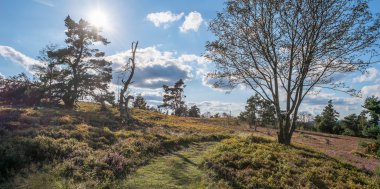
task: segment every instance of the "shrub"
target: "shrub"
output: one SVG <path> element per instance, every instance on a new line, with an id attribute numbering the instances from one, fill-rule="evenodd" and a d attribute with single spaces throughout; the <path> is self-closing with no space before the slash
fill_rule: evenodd
<path id="1" fill-rule="evenodd" d="M 380 165 L 376 167 L 375 170 L 375 175 L 380 178 Z"/>
<path id="2" fill-rule="evenodd" d="M 64 115 L 66 116 L 62 116 L 57 119 L 57 121 L 59 125 L 72 124 L 73 122 L 73 120 L 71 116 L 69 115 Z"/>
<path id="3" fill-rule="evenodd" d="M 202 165 L 209 173 L 209 177 L 215 180 L 221 179 L 225 181 L 234 188 L 329 188 L 376 188 L 376 184 L 374 179 L 366 173 L 350 165 L 342 163 L 325 155 L 306 149 L 295 146 L 292 147 L 279 144 L 257 137 L 252 137 L 236 139 L 236 138 L 226 140 L 209 153 Z"/>
<path id="4" fill-rule="evenodd" d="M 367 137 L 372 138 L 377 138 L 378 135 L 380 135 L 380 128 L 377 126 L 375 125 L 371 125 L 373 126 L 368 126 L 368 127 L 364 129 L 362 134 Z"/>

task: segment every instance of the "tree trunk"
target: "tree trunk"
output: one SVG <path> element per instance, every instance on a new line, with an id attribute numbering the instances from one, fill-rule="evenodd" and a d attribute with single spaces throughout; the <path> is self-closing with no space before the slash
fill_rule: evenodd
<path id="1" fill-rule="evenodd" d="M 120 119 L 120 123 L 125 123 L 126 119 L 125 117 L 126 111 L 124 104 L 125 104 L 124 101 L 124 94 L 126 91 L 124 87 L 120 92 L 119 101 L 119 107 Z"/>
<path id="2" fill-rule="evenodd" d="M 284 128 L 290 128 L 288 127 L 284 127 L 283 123 L 284 121 L 284 120 L 279 120 L 281 121 L 277 121 L 277 125 L 279 129 L 278 130 L 277 136 L 278 138 L 278 142 L 281 144 L 289 145 L 291 144 L 292 132 L 289 131 L 291 130 L 287 130 Z M 285 119 L 289 119 L 287 116 Z M 285 121 L 286 122 L 291 121 L 289 120 Z"/>

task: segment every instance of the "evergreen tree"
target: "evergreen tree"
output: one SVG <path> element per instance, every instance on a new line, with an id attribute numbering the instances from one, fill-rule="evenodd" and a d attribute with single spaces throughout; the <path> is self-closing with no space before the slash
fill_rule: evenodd
<path id="1" fill-rule="evenodd" d="M 43 92 L 43 97 L 45 101 L 45 103 L 52 104 L 58 104 L 61 96 L 62 96 L 63 92 L 61 89 L 63 88 L 62 86 L 64 83 L 63 77 L 61 77 L 61 72 L 57 65 L 57 61 L 53 59 L 48 57 L 48 52 L 54 51 L 57 47 L 53 45 L 49 45 L 39 53 L 42 55 L 37 58 L 42 62 L 43 62 L 43 65 L 37 65 L 33 67 L 35 74 L 39 79 L 41 82 L 41 88 Z"/>
<path id="2" fill-rule="evenodd" d="M 359 136 L 360 134 L 359 121 L 359 117 L 355 114 L 351 114 L 345 117 L 344 118 L 341 123 L 341 126 L 343 130 L 343 134 L 346 135 L 355 136 Z M 341 133 L 336 133 L 339 134 Z"/>
<path id="3" fill-rule="evenodd" d="M 265 100 L 266 99 L 262 99 L 262 106 L 261 104 L 262 110 L 261 108 L 260 114 L 262 125 L 263 126 L 271 125 L 275 125 L 275 116 L 274 118 L 275 112 L 275 108 L 270 102 Z"/>
<path id="4" fill-rule="evenodd" d="M 256 132 L 257 129 L 258 123 L 258 118 L 259 110 L 261 109 L 262 103 L 261 104 L 262 100 L 261 97 L 256 93 L 255 95 L 250 97 L 247 101 L 247 106 L 246 104 L 245 109 L 247 113 L 247 121 L 249 125 L 249 126 L 251 129 L 253 125 Z"/>
<path id="5" fill-rule="evenodd" d="M 366 128 L 363 130 L 362 134 L 367 137 L 374 138 L 375 138 L 379 135 L 380 135 L 379 121 L 380 111 L 380 101 L 378 98 L 378 97 L 377 97 L 374 96 L 366 98 L 366 99 L 363 107 L 367 109 L 369 111 L 371 119 L 369 121 L 368 119 L 368 124 Z"/>
<path id="6" fill-rule="evenodd" d="M 108 85 L 112 78 L 112 73 L 111 62 L 104 60 L 105 53 L 95 48 L 91 48 L 94 43 L 101 43 L 106 46 L 109 43 L 106 38 L 100 35 L 100 29 L 90 25 L 87 21 L 80 19 L 78 23 L 71 19 L 69 15 L 65 20 L 65 25 L 67 28 L 65 33 L 67 38 L 66 38 L 65 42 L 67 46 L 60 49 L 50 49 L 46 51 L 46 56 L 50 61 L 45 73 L 50 73 L 49 69 L 49 65 L 53 68 L 58 65 L 60 73 L 54 82 L 56 86 L 61 93 L 59 94 L 61 99 L 67 108 L 71 108 L 75 107 L 75 103 L 82 97 L 90 97 L 101 102 L 103 105 L 105 101 L 113 102 L 114 95 L 108 91 Z"/>
<path id="7" fill-rule="evenodd" d="M 363 107 L 365 108 L 370 112 L 371 120 L 369 120 L 369 123 L 372 125 L 378 125 L 380 113 L 380 99 L 379 101 L 378 97 L 373 96 L 371 97 L 366 98 L 365 102 Z"/>
<path id="8" fill-rule="evenodd" d="M 189 118 L 190 117 L 200 117 L 200 110 L 195 104 L 193 107 L 192 105 L 188 111 Z"/>
<path id="9" fill-rule="evenodd" d="M 168 108 L 172 110 L 173 111 L 173 115 L 180 116 L 186 116 L 187 112 L 187 108 L 185 104 L 184 99 L 186 96 L 182 93 L 184 93 L 184 88 L 186 87 L 182 79 L 181 79 L 175 83 L 174 86 L 171 86 L 163 85 L 164 93 L 165 93 L 163 97 L 163 104 L 159 106 L 163 108 Z"/>
<path id="10" fill-rule="evenodd" d="M 145 109 L 143 110 L 147 109 L 147 103 L 144 98 L 143 98 L 141 94 L 139 94 L 135 99 L 133 103 L 133 107 L 136 108 L 141 109 Z"/>
<path id="11" fill-rule="evenodd" d="M 269 102 L 263 99 L 256 93 L 255 95 L 250 97 L 247 101 L 247 105 L 245 107 L 245 111 L 240 113 L 240 119 L 244 121 L 247 121 L 250 127 L 254 126 L 255 131 L 256 130 L 258 125 L 262 125 L 263 126 L 267 125 L 274 124 L 275 117 L 274 116 L 275 109 L 273 105 Z"/>
<path id="12" fill-rule="evenodd" d="M 339 131 L 337 122 L 339 114 L 334 108 L 333 103 L 332 105 L 332 100 L 330 100 L 329 99 L 328 104 L 324 109 L 320 117 L 319 124 L 318 122 L 317 127 L 318 131 L 323 132 L 330 133 L 334 133 L 334 127 L 337 132 L 338 129 Z"/>

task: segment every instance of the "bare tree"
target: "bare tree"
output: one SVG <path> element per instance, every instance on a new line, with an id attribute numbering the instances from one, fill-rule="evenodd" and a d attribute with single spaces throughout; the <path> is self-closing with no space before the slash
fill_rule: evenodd
<path id="1" fill-rule="evenodd" d="M 119 97 L 119 107 L 120 119 L 121 123 L 125 123 L 129 121 L 130 121 L 131 118 L 130 113 L 128 107 L 129 101 L 135 97 L 126 94 L 128 91 L 129 86 L 133 83 L 132 80 L 136 68 L 135 57 L 138 44 L 138 40 L 137 42 L 133 42 L 131 46 L 131 56 L 128 61 L 126 65 L 125 64 L 124 72 L 129 73 L 127 80 L 122 79 L 123 88 L 120 90 Z"/>
<path id="2" fill-rule="evenodd" d="M 352 94 L 358 94 L 355 90 L 347 88 L 343 82 L 337 82 L 337 74 L 363 70 L 373 61 L 371 57 L 376 56 L 375 48 L 378 44 L 380 20 L 378 16 L 374 17 L 369 11 L 367 1 L 362 0 L 235 0 L 226 2 L 226 9 L 218 15 L 210 24 L 210 29 L 216 36 L 216 40 L 206 43 L 207 52 L 206 56 L 216 63 L 216 72 L 208 74 L 210 78 L 218 79 L 214 86 L 233 88 L 242 84 L 247 86 L 275 106 L 276 125 L 279 129 L 278 134 L 278 142 L 285 144 L 290 144 L 292 135 L 296 126 L 297 116 L 301 103 L 307 94 L 313 92 L 316 87 L 338 90 Z"/>

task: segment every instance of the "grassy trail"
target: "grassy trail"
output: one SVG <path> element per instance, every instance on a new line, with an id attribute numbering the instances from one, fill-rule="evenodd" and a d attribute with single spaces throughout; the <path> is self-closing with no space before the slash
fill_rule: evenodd
<path id="1" fill-rule="evenodd" d="M 202 160 L 203 155 L 218 142 L 202 142 L 200 143 L 195 143 L 189 146 L 189 148 L 176 152 L 174 152 L 168 155 L 154 159 L 149 165 L 142 167 L 136 171 L 136 173 L 130 177 L 125 181 L 125 186 L 128 188 L 152 188 L 150 189 L 159 188 L 171 189 L 184 188 L 205 188 L 201 181 L 204 173 L 199 167 Z"/>

